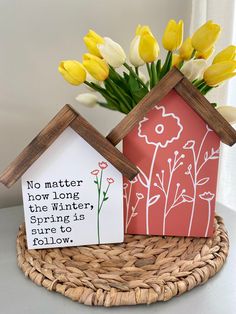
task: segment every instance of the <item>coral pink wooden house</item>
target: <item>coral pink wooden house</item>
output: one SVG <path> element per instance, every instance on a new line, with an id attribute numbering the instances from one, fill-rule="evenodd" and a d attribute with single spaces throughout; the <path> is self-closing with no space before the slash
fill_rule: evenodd
<path id="1" fill-rule="evenodd" d="M 231 146 L 236 142 L 236 131 L 218 112 L 196 88 L 174 67 L 146 96 L 111 132 L 107 137 L 116 146 L 123 138 L 123 152 L 139 169 L 140 173 L 134 180 L 130 182 L 124 178 L 125 232 L 133 234 L 147 234 L 206 237 L 212 236 L 215 206 L 219 155 L 220 141 Z"/>

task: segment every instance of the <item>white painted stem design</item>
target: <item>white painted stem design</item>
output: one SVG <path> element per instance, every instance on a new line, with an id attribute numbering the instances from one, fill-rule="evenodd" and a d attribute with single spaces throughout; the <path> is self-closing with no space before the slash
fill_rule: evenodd
<path id="1" fill-rule="evenodd" d="M 148 179 L 148 185 L 147 189 L 148 189 L 147 193 L 146 204 L 146 234 L 149 235 L 149 207 L 151 206 L 150 203 L 150 196 L 151 184 L 153 173 L 154 166 L 158 149 L 159 146 L 157 145 L 155 145 L 155 149 L 153 155 L 151 164 Z"/>
<path id="2" fill-rule="evenodd" d="M 176 185 L 176 189 L 174 199 L 172 203 L 168 209 L 169 200 L 170 202 L 169 196 L 169 192 L 170 194 L 172 180 L 174 173 L 179 167 L 183 165 L 183 162 L 180 162 L 181 159 L 185 157 L 183 154 L 178 158 L 178 151 L 175 151 L 174 156 L 173 165 L 171 165 L 171 159 L 172 158 L 168 159 L 169 174 L 168 180 L 167 187 L 165 190 L 164 183 L 164 172 L 162 169 L 162 176 L 161 178 L 159 174 L 156 174 L 159 180 L 160 186 L 156 183 L 154 185 L 160 188 L 163 193 L 165 198 L 165 203 L 163 213 L 163 227 L 162 232 L 164 236 L 166 232 L 166 220 L 168 215 L 173 208 L 182 203 L 186 201 L 183 197 L 184 192 L 185 194 L 185 189 L 182 190 L 179 195 L 179 189 L 180 185 L 178 182 Z"/>
<path id="3" fill-rule="evenodd" d="M 211 200 L 209 199 L 207 200 L 208 204 L 208 220 L 205 233 L 205 237 L 207 237 L 209 229 L 210 222 L 211 218 Z"/>

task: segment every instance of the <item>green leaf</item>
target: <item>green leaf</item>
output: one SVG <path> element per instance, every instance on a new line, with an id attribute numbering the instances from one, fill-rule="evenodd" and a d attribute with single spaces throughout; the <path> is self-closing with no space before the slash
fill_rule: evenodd
<path id="1" fill-rule="evenodd" d="M 115 83 L 119 86 L 127 93 L 129 93 L 129 89 L 127 85 L 127 83 L 125 79 L 126 78 L 124 78 L 111 67 L 110 66 L 109 78 Z"/>
<path id="2" fill-rule="evenodd" d="M 97 184 L 99 183 L 95 180 L 94 183 Z"/>
<path id="3" fill-rule="evenodd" d="M 165 62 L 161 70 L 160 77 L 160 79 L 166 75 L 166 74 L 170 69 L 172 65 L 172 52 L 170 51 L 168 51 Z"/>
<path id="4" fill-rule="evenodd" d="M 132 94 L 133 91 L 135 91 L 140 88 L 139 84 L 135 77 L 131 74 L 130 73 L 128 83 Z"/>
<path id="5" fill-rule="evenodd" d="M 105 102 L 107 103 L 98 101 L 97 103 L 102 107 L 103 107 L 107 109 L 118 111 L 117 107 L 111 102 L 109 101 Z"/>
<path id="6" fill-rule="evenodd" d="M 156 64 L 156 68 L 157 78 L 157 83 L 160 79 L 161 65 L 161 60 L 159 59 Z"/>
<path id="7" fill-rule="evenodd" d="M 104 201 L 108 200 L 109 197 L 106 197 L 105 196 Z"/>
<path id="8" fill-rule="evenodd" d="M 139 89 L 133 92 L 133 97 L 136 103 L 137 103 L 147 94 L 147 90 L 143 88 L 139 88 Z"/>
<path id="9" fill-rule="evenodd" d="M 156 85 L 157 81 L 157 76 L 156 67 L 154 62 L 151 63 L 152 78 L 153 79 L 152 82 L 153 86 L 151 87 L 154 87 Z"/>

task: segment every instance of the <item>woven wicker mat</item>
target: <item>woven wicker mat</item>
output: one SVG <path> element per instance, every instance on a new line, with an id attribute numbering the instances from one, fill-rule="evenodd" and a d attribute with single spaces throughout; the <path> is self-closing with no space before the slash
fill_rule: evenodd
<path id="1" fill-rule="evenodd" d="M 26 250 L 25 227 L 21 225 L 17 239 L 17 249 L 18 265 L 26 275 L 37 284 L 43 286 L 51 291 L 56 291 L 76 301 L 89 305 L 115 306 L 124 305 L 147 304 L 159 301 L 165 301 L 183 293 L 206 281 L 220 270 L 226 259 L 229 247 L 228 237 L 221 217 L 215 216 L 215 230 L 213 238 L 196 238 L 145 236 L 137 236 L 127 235 L 123 244 L 79 247 L 55 249 Z"/>

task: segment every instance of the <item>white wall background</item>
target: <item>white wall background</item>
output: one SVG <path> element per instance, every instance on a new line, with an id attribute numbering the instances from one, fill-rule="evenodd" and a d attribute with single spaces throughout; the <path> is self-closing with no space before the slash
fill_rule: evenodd
<path id="1" fill-rule="evenodd" d="M 90 27 L 105 36 L 111 37 L 122 45 L 127 51 L 130 42 L 134 35 L 136 24 L 149 24 L 161 44 L 161 37 L 167 22 L 171 18 L 178 19 L 182 18 L 185 22 L 185 28 L 189 30 L 191 7 L 191 1 L 181 0 L 118 0 L 49 0 L 34 1 L 30 0 L 0 0 L 0 85 L 0 172 L 8 165 L 58 111 L 66 102 L 73 105 L 96 127 L 105 135 L 121 118 L 121 114 L 97 108 L 92 110 L 80 106 L 74 99 L 77 94 L 82 91 L 82 87 L 73 87 L 66 83 L 58 73 L 57 68 L 59 61 L 63 59 L 80 59 L 85 50 L 82 39 Z M 19 183 L 9 190 L 1 185 L 0 189 L 0 208 L 22 203 Z"/>

